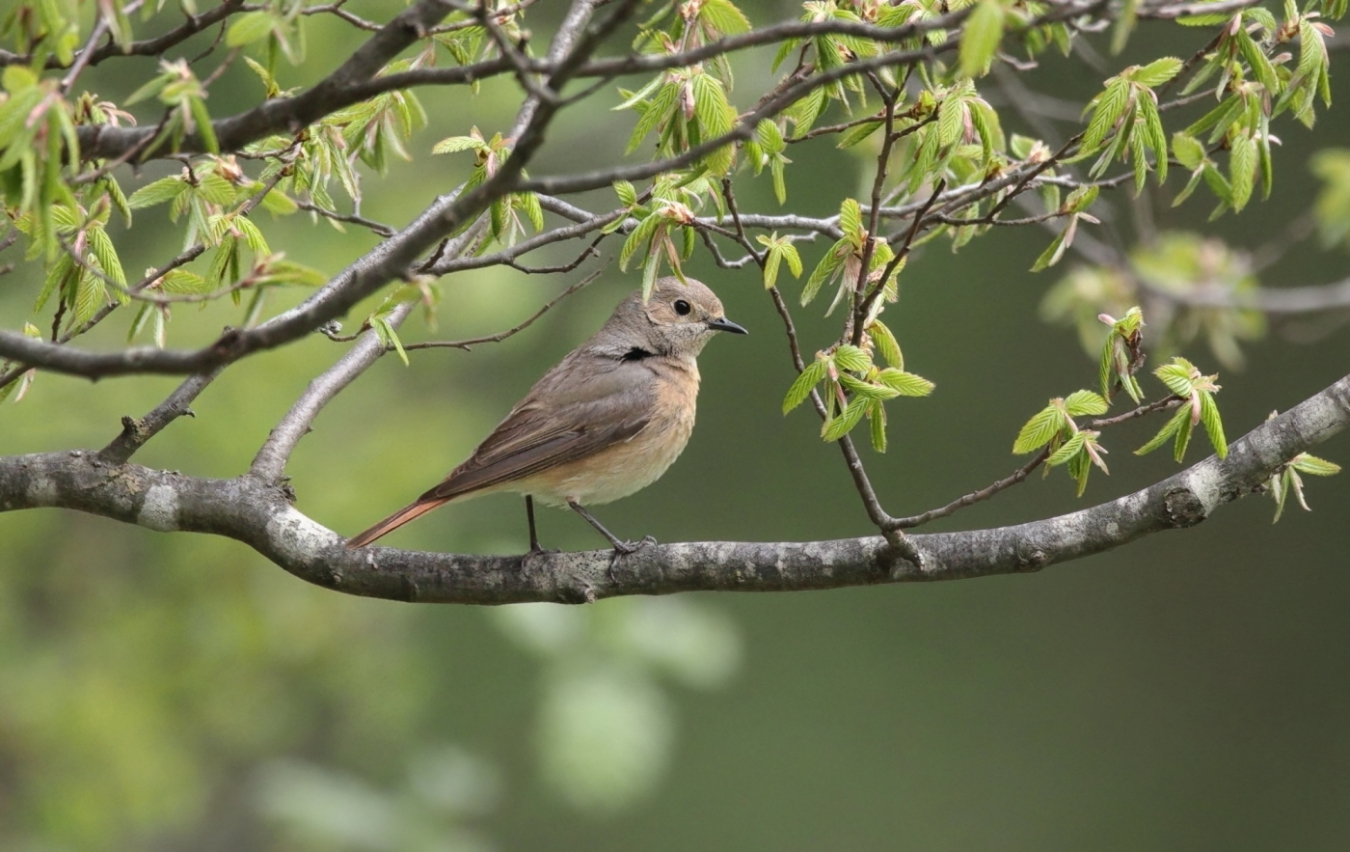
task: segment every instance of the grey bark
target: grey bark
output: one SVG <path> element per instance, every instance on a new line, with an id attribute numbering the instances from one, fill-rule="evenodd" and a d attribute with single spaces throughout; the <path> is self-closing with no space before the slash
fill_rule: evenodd
<path id="1" fill-rule="evenodd" d="M 534 601 L 577 603 L 615 596 L 693 591 L 789 591 L 901 582 L 959 579 L 1031 571 L 1109 550 L 1150 534 L 1197 525 L 1224 504 L 1259 491 L 1272 474 L 1296 455 L 1342 431 L 1350 422 L 1350 375 L 1259 427 L 1232 444 L 1226 460 L 1210 457 L 1161 482 L 1121 498 L 1065 515 L 1002 528 L 910 536 L 920 560 L 900 559 L 880 536 L 808 542 L 697 542 L 646 546 L 627 557 L 604 551 L 509 557 L 416 552 L 380 547 L 345 551 L 342 537 L 295 510 L 287 490 L 250 474 L 227 480 L 199 478 L 128 463 L 110 463 L 91 450 L 0 457 L 0 512 L 47 506 L 76 509 L 156 530 L 212 533 L 241 541 L 299 578 L 342 593 L 415 602 L 501 604 Z"/>

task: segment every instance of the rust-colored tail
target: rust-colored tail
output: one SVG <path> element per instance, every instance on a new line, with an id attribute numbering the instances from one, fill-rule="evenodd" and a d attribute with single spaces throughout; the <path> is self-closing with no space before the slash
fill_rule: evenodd
<path id="1" fill-rule="evenodd" d="M 349 539 L 344 546 L 348 549 L 354 549 L 362 547 L 370 543 L 425 513 L 434 509 L 449 501 L 445 499 L 434 499 L 426 501 L 419 501 L 403 508 L 384 519 L 368 529 Z"/>

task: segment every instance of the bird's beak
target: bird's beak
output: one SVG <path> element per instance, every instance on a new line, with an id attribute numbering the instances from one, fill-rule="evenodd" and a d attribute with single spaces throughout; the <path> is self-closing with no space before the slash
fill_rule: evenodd
<path id="1" fill-rule="evenodd" d="M 711 329 L 719 331 L 725 331 L 737 334 L 748 334 L 747 330 L 738 324 L 723 317 L 707 320 L 707 326 Z"/>

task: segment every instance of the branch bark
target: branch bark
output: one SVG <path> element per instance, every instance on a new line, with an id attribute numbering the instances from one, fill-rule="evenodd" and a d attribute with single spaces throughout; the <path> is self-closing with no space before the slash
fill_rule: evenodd
<path id="1" fill-rule="evenodd" d="M 127 463 L 110 463 L 91 450 L 0 457 L 0 512 L 46 506 L 76 509 L 157 530 L 211 533 L 242 541 L 300 579 L 347 594 L 424 603 L 501 604 L 534 601 L 581 603 L 614 596 L 702 591 L 790 591 L 888 583 L 960 579 L 1032 571 L 1108 550 L 1157 532 L 1195 526 L 1223 505 L 1254 492 L 1288 460 L 1350 426 L 1350 375 L 1281 415 L 1265 422 L 1231 445 L 1227 459 L 1210 457 L 1165 480 L 1114 501 L 1053 518 L 994 529 L 911 536 L 921 561 L 898 559 L 881 536 L 809 542 L 698 542 L 647 546 L 628 556 L 616 557 L 611 550 L 512 557 L 427 553 L 376 547 L 347 552 L 340 537 L 292 507 L 284 487 L 249 474 L 229 480 L 199 478 Z"/>

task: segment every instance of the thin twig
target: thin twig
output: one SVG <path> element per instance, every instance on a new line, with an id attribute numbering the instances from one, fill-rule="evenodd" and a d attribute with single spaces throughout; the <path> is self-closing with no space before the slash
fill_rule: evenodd
<path id="1" fill-rule="evenodd" d="M 599 278 L 601 271 L 597 271 L 569 287 L 542 306 L 525 320 L 509 329 L 485 336 L 455 341 L 429 341 L 402 345 L 405 351 L 440 348 L 454 348 L 469 352 L 472 346 L 503 341 L 525 330 L 546 313 L 560 302 Z"/>

